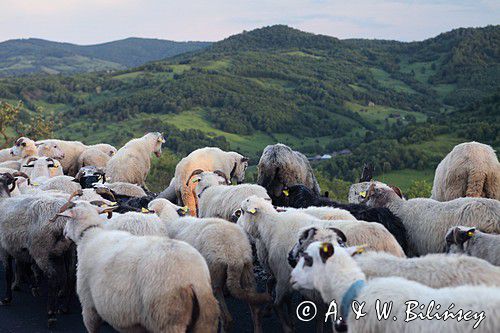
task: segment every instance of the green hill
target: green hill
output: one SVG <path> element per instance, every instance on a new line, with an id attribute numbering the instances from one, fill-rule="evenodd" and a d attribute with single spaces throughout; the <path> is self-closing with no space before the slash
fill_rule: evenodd
<path id="1" fill-rule="evenodd" d="M 50 74 L 68 73 L 123 69 L 140 65 L 153 60 L 157 60 L 201 49 L 211 44 L 207 42 L 177 42 L 157 39 L 131 38 L 101 44 L 84 46 L 67 43 L 60 43 L 39 39 L 32 38 L 11 40 L 0 43 L 0 76 L 27 74 L 42 72 Z"/>
<path id="2" fill-rule="evenodd" d="M 331 37 L 307 33 L 278 24 L 229 37 L 202 50 L 112 73 L 94 73 L 69 76 L 34 76 L 26 78 L 6 78 L 0 80 L 0 98 L 8 101 L 23 100 L 27 109 L 34 110 L 38 107 L 57 111 L 65 124 L 56 134 L 63 138 L 82 140 L 90 143 L 106 141 L 119 145 L 149 130 L 165 131 L 167 138 L 167 147 L 179 156 L 204 145 L 214 145 L 243 152 L 255 163 L 265 145 L 279 141 L 311 155 L 333 153 L 347 148 L 351 153 L 314 164 L 323 179 L 339 178 L 348 181 L 355 180 L 364 162 L 373 162 L 378 174 L 393 180 L 427 178 L 439 161 L 456 143 L 468 140 L 478 140 L 499 147 L 500 112 L 498 105 L 500 59 L 498 38 L 500 26 L 454 30 L 425 41 L 408 43 L 376 40 L 341 40 Z"/>

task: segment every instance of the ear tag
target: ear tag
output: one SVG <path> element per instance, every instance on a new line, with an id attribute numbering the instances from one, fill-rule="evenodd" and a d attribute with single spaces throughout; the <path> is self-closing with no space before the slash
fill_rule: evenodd
<path id="1" fill-rule="evenodd" d="M 467 234 L 467 236 L 471 237 L 474 236 L 474 232 L 472 231 L 468 231 Z"/>
<path id="2" fill-rule="evenodd" d="M 185 206 L 181 208 L 184 212 L 188 212 L 189 210 L 188 206 Z"/>
<path id="3" fill-rule="evenodd" d="M 199 179 L 193 179 L 192 182 L 193 183 L 199 182 Z"/>
<path id="4" fill-rule="evenodd" d="M 322 251 L 325 253 L 329 252 L 328 251 L 328 247 L 326 243 L 324 243 L 322 247 Z"/>
<path id="5" fill-rule="evenodd" d="M 151 212 L 147 209 L 143 207 L 141 210 L 142 213 L 148 213 Z"/>
<path id="6" fill-rule="evenodd" d="M 252 209 L 254 208 L 250 209 L 247 211 L 251 214 L 255 214 L 256 213 L 256 209 Z"/>
<path id="7" fill-rule="evenodd" d="M 32 185 L 34 186 L 38 186 L 41 184 L 37 182 L 33 182 Z"/>
<path id="8" fill-rule="evenodd" d="M 364 198 L 366 198 L 366 191 L 363 191 L 359 193 L 360 196 Z"/>
<path id="9" fill-rule="evenodd" d="M 282 191 L 284 195 L 288 197 L 289 195 L 289 190 L 284 190 Z"/>

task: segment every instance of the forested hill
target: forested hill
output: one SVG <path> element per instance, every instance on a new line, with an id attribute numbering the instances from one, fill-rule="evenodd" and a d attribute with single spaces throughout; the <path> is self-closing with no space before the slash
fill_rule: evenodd
<path id="1" fill-rule="evenodd" d="M 118 145 L 149 130 L 160 130 L 167 134 L 167 147 L 180 156 L 201 146 L 212 145 L 238 150 L 250 156 L 254 164 L 265 145 L 281 141 L 311 156 L 318 154 L 332 154 L 347 149 L 352 152 L 315 165 L 322 175 L 353 181 L 365 161 L 373 162 L 379 175 L 409 170 L 428 173 L 456 143 L 474 139 L 500 148 L 498 97 L 500 82 L 500 26 L 454 30 L 425 41 L 408 43 L 376 40 L 341 40 L 331 37 L 306 33 L 286 26 L 278 25 L 241 33 L 216 43 L 200 51 L 146 64 L 136 68 L 110 73 L 94 73 L 69 76 L 36 76 L 21 78 L 7 78 L 0 80 L 0 99 L 13 103 L 21 98 L 26 109 L 33 111 L 38 107 L 58 112 L 65 125 L 55 133 L 62 138 L 82 140 L 90 143 L 104 141 Z"/>
<path id="2" fill-rule="evenodd" d="M 130 38 L 101 44 L 84 46 L 67 43 L 54 42 L 41 39 L 30 38 L 11 40 L 0 43 L 0 76 L 16 75 L 43 72 L 50 74 L 84 72 L 123 69 L 143 64 L 150 61 L 162 59 L 203 48 L 211 44 L 207 42 L 178 42 L 158 39 Z"/>

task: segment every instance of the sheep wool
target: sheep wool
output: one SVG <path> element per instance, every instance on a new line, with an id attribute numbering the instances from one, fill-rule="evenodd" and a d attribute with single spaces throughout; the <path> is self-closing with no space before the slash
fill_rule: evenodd
<path id="1" fill-rule="evenodd" d="M 178 163 L 175 170 L 176 192 L 181 197 L 178 197 L 178 203 L 188 206 L 190 210 L 190 214 L 195 215 L 196 211 L 196 200 L 193 194 L 194 190 L 195 184 L 188 182 L 192 177 L 194 171 L 199 170 L 208 172 L 218 170 L 225 174 L 228 180 L 235 179 L 237 183 L 244 182 L 246 168 L 248 167 L 248 159 L 245 157 L 235 152 L 227 152 L 215 147 L 205 147 L 192 152 Z"/>
<path id="2" fill-rule="evenodd" d="M 290 147 L 279 143 L 274 145 L 268 145 L 264 150 L 258 165 L 258 176 L 257 183 L 266 188 L 274 203 L 280 205 L 278 199 L 281 195 L 283 189 L 297 184 L 303 184 L 310 189 L 316 194 L 320 194 L 320 188 L 309 162 L 305 156 L 299 152 L 293 151 Z"/>
<path id="3" fill-rule="evenodd" d="M 149 133 L 141 138 L 131 140 L 114 155 L 107 163 L 106 172 L 110 182 L 124 182 L 144 186 L 146 178 L 149 172 L 151 164 L 151 154 L 153 153 L 158 157 L 160 157 L 162 152 L 161 147 L 165 141 L 161 133 L 156 132 L 154 133 Z"/>
<path id="4" fill-rule="evenodd" d="M 440 201 L 448 201 L 462 197 L 482 197 L 500 200 L 500 164 L 495 152 L 491 146 L 475 142 L 468 142 L 457 145 L 453 149 L 440 163 L 436 169 L 431 198 Z"/>

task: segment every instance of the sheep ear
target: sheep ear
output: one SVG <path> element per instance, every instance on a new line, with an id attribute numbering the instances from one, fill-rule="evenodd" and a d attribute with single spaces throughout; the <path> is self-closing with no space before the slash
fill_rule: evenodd
<path id="1" fill-rule="evenodd" d="M 366 245 L 357 245 L 359 246 L 354 246 L 346 248 L 346 251 L 352 256 L 354 256 L 363 253 L 365 250 Z"/>
<path id="2" fill-rule="evenodd" d="M 311 239 L 313 238 L 317 231 L 317 228 L 313 227 L 312 227 L 303 231 L 301 235 L 299 237 L 298 241 L 301 245 L 305 240 Z"/>
<path id="3" fill-rule="evenodd" d="M 183 207 L 182 207 L 178 209 L 177 210 L 178 215 L 181 216 L 186 216 L 188 214 L 189 210 L 190 209 L 186 206 L 185 206 Z"/>
<path id="4" fill-rule="evenodd" d="M 66 211 L 56 214 L 58 216 L 63 217 L 74 218 L 75 216 L 75 214 L 73 210 L 66 210 Z"/>
<path id="5" fill-rule="evenodd" d="M 347 239 L 345 235 L 340 229 L 332 227 L 333 228 L 328 228 L 333 231 L 337 234 L 337 235 L 342 241 L 342 242 L 346 243 L 347 241 Z"/>
<path id="6" fill-rule="evenodd" d="M 330 243 L 325 243 L 321 243 L 321 244 L 319 248 L 320 257 L 321 257 L 323 263 L 325 263 L 334 253 L 334 248 L 332 244 Z"/>
<path id="7" fill-rule="evenodd" d="M 250 159 L 246 157 L 242 157 L 241 159 L 241 163 L 248 162 L 249 160 Z"/>
<path id="8" fill-rule="evenodd" d="M 401 189 L 395 186 L 388 186 L 401 198 L 403 198 L 402 192 Z"/>

